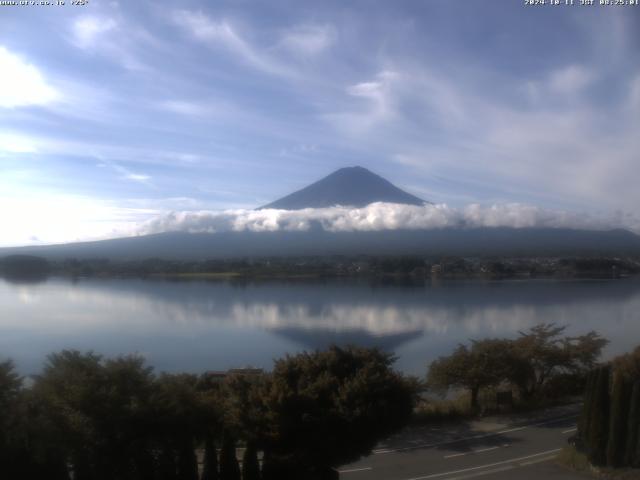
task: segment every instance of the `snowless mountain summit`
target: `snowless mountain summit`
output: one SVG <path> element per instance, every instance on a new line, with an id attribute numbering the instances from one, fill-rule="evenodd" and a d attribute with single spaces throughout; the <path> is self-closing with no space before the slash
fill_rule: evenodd
<path id="1" fill-rule="evenodd" d="M 356 207 L 363 207 L 375 202 L 383 202 L 414 205 L 423 205 L 427 202 L 402 190 L 380 176 L 375 174 L 363 167 L 356 166 L 343 168 L 304 188 L 259 208 L 260 209 L 274 209 L 297 210 L 307 208 L 319 208 L 330 207 L 338 205 Z"/>

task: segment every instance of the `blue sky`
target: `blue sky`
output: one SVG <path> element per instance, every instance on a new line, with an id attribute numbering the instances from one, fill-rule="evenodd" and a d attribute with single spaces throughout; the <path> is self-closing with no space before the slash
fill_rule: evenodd
<path id="1" fill-rule="evenodd" d="M 84 6 L 1 6 L 0 14 L 0 245 L 56 242 L 113 236 L 133 231 L 137 224 L 165 212 L 252 208 L 275 199 L 344 166 L 363 165 L 422 198 L 456 207 L 517 202 L 546 208 L 634 217 L 640 198 L 640 6 L 525 6 L 523 1 L 482 1 L 368 2 L 321 1 L 113 2 L 92 0 Z"/>

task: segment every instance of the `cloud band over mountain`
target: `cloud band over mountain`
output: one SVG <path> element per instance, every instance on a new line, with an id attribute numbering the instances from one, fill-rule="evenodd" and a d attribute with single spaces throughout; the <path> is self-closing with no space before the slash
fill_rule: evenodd
<path id="1" fill-rule="evenodd" d="M 622 227 L 639 233 L 640 224 L 635 217 L 621 215 L 607 216 L 546 209 L 529 205 L 514 203 L 485 206 L 474 203 L 458 209 L 442 204 L 417 206 L 377 202 L 362 208 L 355 208 L 339 206 L 324 208 L 310 208 L 299 210 L 285 210 L 271 209 L 253 210 L 239 209 L 219 211 L 188 211 L 167 213 L 143 223 L 138 230 L 138 234 L 149 234 L 173 231 L 185 231 L 195 233 L 208 233 L 234 231 L 268 232 L 279 231 L 307 231 L 318 227 L 332 232 L 374 231 L 404 229 L 413 230 L 457 227 L 462 228 L 497 227 L 526 228 L 568 228 L 584 230 L 607 230 Z"/>

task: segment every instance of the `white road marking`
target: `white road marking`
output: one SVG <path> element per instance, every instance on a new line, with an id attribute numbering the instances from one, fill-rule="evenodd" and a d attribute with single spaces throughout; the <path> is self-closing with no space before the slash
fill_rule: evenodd
<path id="1" fill-rule="evenodd" d="M 411 450 L 418 449 L 422 449 L 458 443 L 470 440 L 475 440 L 490 437 L 522 430 L 533 427 L 541 426 L 549 424 L 556 423 L 573 418 L 576 418 L 580 415 L 576 414 L 557 418 L 542 422 L 522 426 L 489 433 L 476 435 L 443 442 L 415 445 L 404 447 L 372 450 L 372 455 L 385 454 Z"/>
<path id="2" fill-rule="evenodd" d="M 509 433 L 526 429 L 527 428 L 530 426 L 537 426 L 535 425 L 531 425 L 527 426 L 517 427 L 514 428 L 503 430 L 496 432 L 493 433 L 495 434 L 500 434 Z"/>
<path id="3" fill-rule="evenodd" d="M 473 453 L 480 453 L 495 450 L 500 448 L 500 446 L 493 446 L 495 447 L 490 447 L 482 449 L 474 450 Z"/>
<path id="4" fill-rule="evenodd" d="M 559 449 L 550 450 L 534 454 L 516 458 L 479 466 L 458 470 L 417 477 L 413 477 L 406 480 L 423 480 L 451 475 L 479 470 L 501 465 L 511 464 L 521 462 L 519 461 L 559 452 L 562 449 L 558 448 Z"/>
<path id="5" fill-rule="evenodd" d="M 518 465 L 522 466 L 526 466 L 544 462 L 552 460 L 557 457 L 554 455 L 551 456 L 542 458 L 530 461 L 521 463 Z"/>
<path id="6" fill-rule="evenodd" d="M 491 447 L 483 449 L 473 450 L 468 452 L 464 452 L 460 453 L 447 455 L 442 458 L 447 459 L 454 458 L 471 454 L 475 454 L 490 451 L 501 448 L 505 448 L 510 446 L 510 444 L 503 444 L 503 445 Z"/>
<path id="7" fill-rule="evenodd" d="M 569 416 L 551 420 L 537 423 L 530 426 L 540 426 L 554 423 L 558 423 L 564 420 L 566 420 L 572 418 L 577 418 L 581 415 L 579 414 L 575 414 Z"/>
<path id="8" fill-rule="evenodd" d="M 363 468 L 358 468 L 343 470 L 338 470 L 339 474 L 352 473 L 364 471 L 367 471 L 372 470 L 372 467 L 361 467 Z"/>
<path id="9" fill-rule="evenodd" d="M 467 455 L 470 452 L 465 452 L 463 453 L 453 454 L 444 456 L 445 459 L 453 458 Z"/>
<path id="10" fill-rule="evenodd" d="M 491 474 L 497 473 L 514 469 L 517 467 L 511 466 L 507 466 L 494 469 L 481 472 L 478 472 L 471 474 L 455 477 L 451 478 L 447 480 L 463 480 Z"/>
<path id="11" fill-rule="evenodd" d="M 567 430 L 565 430 L 560 433 L 565 434 L 577 431 L 577 427 L 572 428 Z"/>

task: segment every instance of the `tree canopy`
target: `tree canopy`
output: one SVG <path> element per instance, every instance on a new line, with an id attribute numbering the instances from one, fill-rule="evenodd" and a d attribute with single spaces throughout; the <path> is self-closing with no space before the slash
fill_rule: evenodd
<path id="1" fill-rule="evenodd" d="M 468 389 L 471 395 L 471 408 L 478 408 L 478 391 L 482 388 L 496 385 L 508 377 L 513 355 L 512 344 L 509 340 L 495 339 L 472 341 L 470 347 L 460 344 L 451 355 L 439 358 L 432 363 L 429 369 L 427 381 L 430 386 L 438 390 L 445 390 L 451 387 Z"/>
<path id="2" fill-rule="evenodd" d="M 269 382 L 262 391 L 269 423 L 264 441 L 265 447 L 273 454 L 285 457 L 301 465 L 311 466 L 319 469 L 336 466 L 355 460 L 371 451 L 378 441 L 394 432 L 406 424 L 411 416 L 417 388 L 416 383 L 393 371 L 391 367 L 395 357 L 376 349 L 346 348 L 333 347 L 328 350 L 289 356 L 276 362 Z"/>
<path id="3" fill-rule="evenodd" d="M 552 322 L 535 326 L 525 332 L 520 332 L 520 336 L 513 344 L 515 356 L 514 367 L 508 379 L 517 385 L 523 397 L 530 397 L 539 391 L 552 376 L 559 373 L 574 373 L 585 374 L 595 366 L 603 349 L 609 342 L 594 331 L 576 337 L 562 336 L 567 326 L 558 326 Z"/>
<path id="4" fill-rule="evenodd" d="M 524 332 L 517 339 L 494 339 L 472 340 L 469 346 L 460 344 L 452 354 L 436 359 L 429 367 L 427 377 L 428 385 L 437 390 L 445 390 L 449 388 L 461 388 L 468 389 L 471 395 L 471 408 L 478 408 L 478 394 L 480 389 L 507 383 L 516 386 L 522 398 L 529 398 L 540 392 L 551 380 L 562 374 L 571 374 L 583 376 L 596 365 L 603 347 L 609 342 L 594 331 L 576 337 L 562 336 L 567 327 L 550 323 L 537 325 Z"/>
<path id="5" fill-rule="evenodd" d="M 306 353 L 277 360 L 272 373 L 219 375 L 215 374 L 155 374 L 142 357 L 130 356 L 108 359 L 94 353 L 66 350 L 49 356 L 40 375 L 35 376 L 32 385 L 25 387 L 11 362 L 0 362 L 0 471 L 12 478 L 32 479 L 73 480 L 197 480 L 199 473 L 195 450 L 206 446 L 206 478 L 239 478 L 235 440 L 246 445 L 244 470 L 248 476 L 258 477 L 258 449 L 279 466 L 280 480 L 290 473 L 295 478 L 309 478 L 369 452 L 380 439 L 402 427 L 411 416 L 416 384 L 392 370 L 393 357 L 377 350 L 332 348 L 327 351 Z M 222 447 L 223 454 L 217 459 L 216 443 Z"/>

